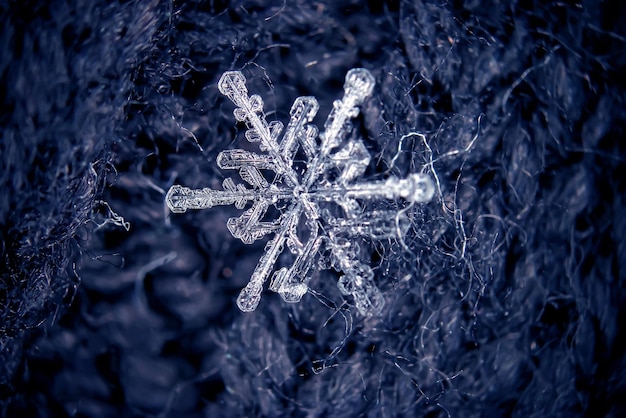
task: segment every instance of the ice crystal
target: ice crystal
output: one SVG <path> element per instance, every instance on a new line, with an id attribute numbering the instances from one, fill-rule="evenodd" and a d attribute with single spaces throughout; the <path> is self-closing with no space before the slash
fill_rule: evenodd
<path id="1" fill-rule="evenodd" d="M 238 149 L 222 151 L 217 158 L 218 167 L 225 170 L 237 170 L 247 185 L 237 184 L 230 178 L 223 180 L 223 190 L 201 189 L 194 190 L 178 185 L 171 186 L 165 201 L 173 213 L 181 213 L 189 209 L 205 209 L 220 205 L 233 205 L 240 210 L 250 206 L 238 217 L 228 219 L 227 226 L 232 235 L 247 244 L 273 234 L 248 283 L 237 299 L 238 307 L 244 312 L 254 311 L 259 303 L 264 283 L 271 277 L 269 289 L 278 293 L 285 302 L 299 302 L 308 289 L 308 283 L 317 258 L 326 259 L 326 265 L 342 273 L 337 285 L 343 295 L 351 296 L 360 314 L 369 315 L 380 313 L 385 300 L 373 281 L 374 273 L 371 267 L 360 259 L 358 237 L 373 239 L 393 238 L 404 232 L 409 222 L 404 211 L 384 209 L 369 209 L 364 203 L 375 200 L 403 200 L 410 203 L 425 203 L 432 198 L 434 191 L 433 181 L 425 174 L 412 174 L 405 178 L 390 177 L 383 181 L 356 182 L 369 165 L 370 155 L 361 139 L 347 139 L 352 130 L 351 120 L 359 114 L 359 107 L 374 89 L 374 78 L 367 69 L 352 69 L 346 75 L 343 99 L 335 101 L 321 133 L 311 122 L 319 109 L 317 99 L 308 96 L 296 98 L 290 112 L 290 120 L 281 138 L 284 126 L 280 121 L 267 122 L 263 110 L 263 99 L 257 95 L 248 96 L 245 77 L 238 71 L 230 71 L 223 74 L 218 84 L 219 91 L 236 105 L 234 119 L 247 125 L 246 138 L 250 143 L 258 143 L 259 153 Z M 289 267 L 274 268 L 286 246 L 295 259 Z M 272 207 L 277 219 L 265 220 L 266 213 Z"/>

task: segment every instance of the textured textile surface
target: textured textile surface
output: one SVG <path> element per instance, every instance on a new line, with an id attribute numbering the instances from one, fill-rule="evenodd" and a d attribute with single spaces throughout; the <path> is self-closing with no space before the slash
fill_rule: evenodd
<path id="1" fill-rule="evenodd" d="M 540 1 L 183 1 L 8 1 L 0 6 L 0 417 L 206 416 L 399 417 L 617 417 L 626 415 L 626 273 L 625 136 L 626 7 L 619 1 L 544 2 Z M 264 242 L 246 245 L 230 236 L 225 221 L 238 212 L 228 207 L 173 216 L 164 204 L 165 191 L 173 184 L 218 188 L 225 175 L 214 162 L 219 151 L 240 146 L 244 126 L 233 124 L 233 106 L 219 94 L 216 84 L 224 71 L 241 70 L 251 90 L 264 97 L 267 120 L 288 121 L 290 103 L 300 95 L 316 96 L 324 116 L 341 93 L 345 73 L 356 66 L 369 69 L 377 85 L 354 125 L 373 158 L 364 176 L 376 180 L 424 171 L 437 182 L 433 201 L 412 211 L 412 224 L 403 242 L 388 240 L 365 249 L 386 302 L 382 315 L 364 318 L 336 288 L 338 274 L 324 269 L 312 277 L 309 293 L 296 305 L 267 292 L 254 313 L 241 313 L 234 302 L 263 251 Z"/>

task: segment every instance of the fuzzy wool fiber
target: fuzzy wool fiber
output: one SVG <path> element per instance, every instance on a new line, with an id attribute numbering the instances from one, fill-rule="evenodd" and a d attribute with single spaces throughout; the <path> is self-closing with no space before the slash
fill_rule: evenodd
<path id="1" fill-rule="evenodd" d="M 538 0 L 486 1 L 189 1 L 7 0 L 0 5 L 0 414 L 11 417 L 216 417 L 626 417 L 626 89 L 626 3 L 618 1 L 543 2 Z M 263 96 L 268 120 L 288 121 L 291 103 L 297 96 L 314 95 L 320 103 L 318 127 L 342 93 L 343 77 L 355 66 L 370 69 L 377 83 L 372 97 L 363 105 L 353 131 L 364 139 L 373 158 L 364 178 L 371 181 L 425 171 L 438 185 L 432 202 L 411 208 L 411 227 L 402 241 L 390 240 L 362 248 L 362 256 L 370 260 L 387 303 L 381 315 L 364 318 L 336 288 L 337 272 L 322 270 L 312 276 L 310 291 L 299 304 L 287 304 L 267 290 L 256 312 L 241 313 L 234 302 L 263 252 L 264 241 L 247 246 L 229 235 L 225 220 L 241 211 L 226 207 L 177 215 L 168 212 L 163 199 L 171 184 L 217 188 L 226 175 L 215 164 L 218 152 L 241 144 L 244 125 L 234 123 L 231 103 L 220 95 L 215 84 L 225 70 L 242 70 L 251 92 Z"/>

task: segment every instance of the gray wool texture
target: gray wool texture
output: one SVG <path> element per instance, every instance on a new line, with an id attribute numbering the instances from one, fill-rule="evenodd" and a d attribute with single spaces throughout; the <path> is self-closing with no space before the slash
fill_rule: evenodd
<path id="1" fill-rule="evenodd" d="M 0 7 L 0 365 L 0 417 L 121 416 L 473 417 L 492 416 L 543 417 L 625 416 L 626 386 L 624 333 L 626 310 L 625 132 L 626 11 L 621 2 L 457 1 L 351 1 L 119 2 L 61 1 L 4 2 Z M 231 237 L 225 223 L 239 211 L 223 208 L 172 216 L 163 201 L 171 184 L 218 188 L 226 175 L 215 165 L 219 151 L 239 147 L 245 126 L 232 122 L 232 105 L 218 93 L 217 82 L 224 71 L 243 71 L 250 90 L 263 96 L 268 120 L 288 121 L 290 104 L 298 96 L 315 96 L 320 104 L 318 127 L 340 95 L 347 70 L 367 67 L 377 84 L 355 123 L 354 135 L 364 138 L 372 160 L 363 176 L 376 181 L 426 170 L 438 188 L 432 201 L 413 210 L 405 241 L 372 242 L 361 250 L 386 301 L 381 315 L 364 317 L 337 288 L 338 273 L 327 269 L 315 273 L 300 304 L 287 304 L 267 291 L 255 313 L 240 313 L 235 302 L 263 252 L 264 240 L 249 246 Z"/>

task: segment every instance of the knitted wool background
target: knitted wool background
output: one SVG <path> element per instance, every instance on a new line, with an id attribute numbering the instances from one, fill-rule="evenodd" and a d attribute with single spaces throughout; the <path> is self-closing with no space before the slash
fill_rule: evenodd
<path id="1" fill-rule="evenodd" d="M 620 1 L 543 2 L 539 1 L 232 1 L 83 1 L 4 1 L 0 7 L 0 126 L 0 412 L 6 417 L 133 416 L 482 417 L 626 416 L 626 348 L 622 334 L 626 325 L 625 158 L 626 9 Z M 220 95 L 215 84 L 224 70 L 243 70 L 250 92 L 263 96 L 268 119 L 286 121 L 294 98 L 311 94 L 319 99 L 318 127 L 342 92 L 344 74 L 353 67 L 366 67 L 378 82 L 355 125 L 374 157 L 364 178 L 372 180 L 426 170 L 439 184 L 433 201 L 412 211 L 413 225 L 402 244 L 391 241 L 365 248 L 387 302 L 382 316 L 365 318 L 336 290 L 337 272 L 317 272 L 301 304 L 289 305 L 267 291 L 255 313 L 243 314 L 234 303 L 263 251 L 264 241 L 248 246 L 230 236 L 225 221 L 240 212 L 228 207 L 176 215 L 167 212 L 163 195 L 172 184 L 217 188 L 225 176 L 214 161 L 219 152 L 242 142 L 243 125 L 234 124 L 232 104 Z"/>

